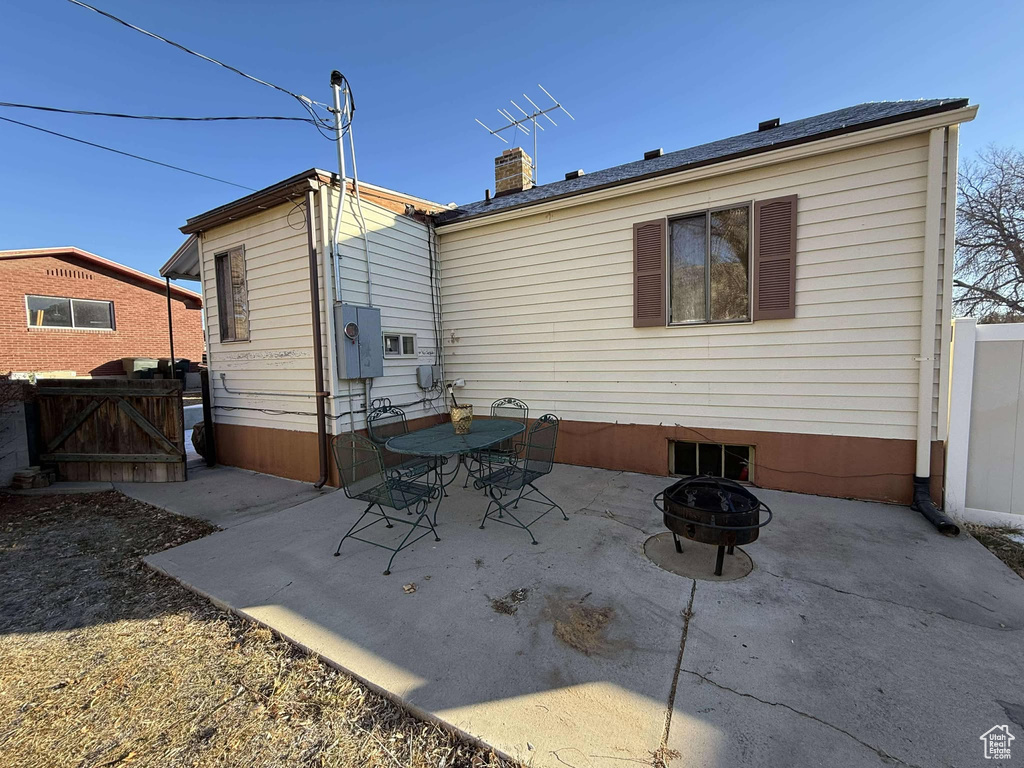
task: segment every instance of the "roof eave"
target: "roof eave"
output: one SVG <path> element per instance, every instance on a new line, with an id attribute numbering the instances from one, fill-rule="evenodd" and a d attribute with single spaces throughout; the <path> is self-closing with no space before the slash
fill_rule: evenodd
<path id="1" fill-rule="evenodd" d="M 63 256 L 74 259 L 116 272 L 125 276 L 145 282 L 155 289 L 165 290 L 165 282 L 151 275 L 76 247 L 57 247 L 51 248 L 26 249 L 7 251 L 0 251 L 0 258 L 33 258 L 49 256 L 59 258 Z M 202 298 L 200 294 L 187 289 L 171 285 L 170 290 L 181 300 L 190 300 L 202 305 Z"/>
<path id="2" fill-rule="evenodd" d="M 320 183 L 329 184 L 331 178 L 323 176 L 324 172 L 313 168 L 244 197 L 213 209 L 190 219 L 179 230 L 184 234 L 195 234 L 267 209 L 288 201 L 310 189 L 317 189 Z"/>

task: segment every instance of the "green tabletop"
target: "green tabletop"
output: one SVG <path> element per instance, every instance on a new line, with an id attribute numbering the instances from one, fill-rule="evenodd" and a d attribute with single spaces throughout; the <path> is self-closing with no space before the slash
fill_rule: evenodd
<path id="1" fill-rule="evenodd" d="M 496 444 L 525 431 L 523 422 L 509 419 L 475 419 L 472 423 L 470 433 L 463 435 L 455 434 L 453 425 L 449 422 L 391 438 L 386 443 L 387 449 L 395 453 L 422 456 L 442 456 L 474 452 Z"/>

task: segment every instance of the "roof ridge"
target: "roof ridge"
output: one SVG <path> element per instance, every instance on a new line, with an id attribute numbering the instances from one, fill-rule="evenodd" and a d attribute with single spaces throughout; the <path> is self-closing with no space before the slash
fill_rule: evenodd
<path id="1" fill-rule="evenodd" d="M 579 176 L 551 182 L 518 192 L 470 203 L 436 215 L 435 222 L 445 224 L 541 203 L 551 199 L 571 196 L 696 167 L 705 166 L 786 147 L 965 107 L 970 103 L 966 98 L 950 99 L 926 99 L 867 102 L 793 120 L 765 130 L 756 130 L 676 150 L 648 159 L 639 159 Z"/>

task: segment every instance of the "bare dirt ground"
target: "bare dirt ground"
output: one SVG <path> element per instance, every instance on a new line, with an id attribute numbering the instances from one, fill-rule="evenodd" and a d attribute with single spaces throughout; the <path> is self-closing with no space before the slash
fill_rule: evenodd
<path id="1" fill-rule="evenodd" d="M 435 766 L 509 766 L 487 750 L 459 740 L 437 726 L 420 721 L 357 682 L 262 629 L 238 619 L 145 567 L 140 557 L 214 532 L 206 523 L 176 516 L 112 492 L 82 496 L 23 497 L 0 493 L 0 703 L 0 752 L 4 765 L 25 768 L 144 766 Z"/>

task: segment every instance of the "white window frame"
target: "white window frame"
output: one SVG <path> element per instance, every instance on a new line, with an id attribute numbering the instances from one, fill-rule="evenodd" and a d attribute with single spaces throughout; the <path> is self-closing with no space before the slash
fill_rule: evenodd
<path id="1" fill-rule="evenodd" d="M 418 354 L 418 345 L 415 333 L 389 330 L 382 331 L 382 347 L 385 359 L 417 358 Z M 398 337 L 399 353 L 389 353 L 387 350 L 387 337 Z M 412 339 L 413 351 L 410 353 L 404 353 L 406 339 Z"/>
<path id="2" fill-rule="evenodd" d="M 114 302 L 110 300 L 104 300 L 77 298 L 65 296 L 57 296 L 41 294 L 25 294 L 24 301 L 27 327 L 33 329 L 69 329 L 102 332 L 111 332 L 116 330 L 116 318 L 114 308 Z M 31 323 L 31 312 L 29 305 L 29 298 L 49 299 L 69 302 L 71 321 L 71 325 L 36 325 Z M 75 302 L 85 302 L 109 305 L 110 327 L 106 328 L 101 328 L 90 326 L 78 326 L 75 321 Z"/>
<path id="3" fill-rule="evenodd" d="M 741 324 L 753 324 L 753 287 L 754 283 L 753 264 L 753 201 L 740 201 L 735 203 L 677 213 L 666 217 L 665 246 L 665 317 L 667 325 L 671 327 Z M 711 213 L 732 209 L 747 208 L 748 216 L 748 237 L 747 241 L 748 257 L 747 267 L 748 299 L 748 310 L 746 318 L 729 320 L 710 320 L 711 295 L 710 278 L 710 225 L 706 229 L 705 264 L 705 320 L 672 321 L 672 221 L 693 217 L 704 214 L 709 225 Z"/>

